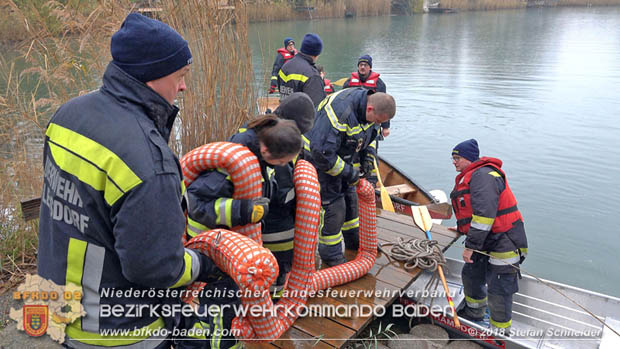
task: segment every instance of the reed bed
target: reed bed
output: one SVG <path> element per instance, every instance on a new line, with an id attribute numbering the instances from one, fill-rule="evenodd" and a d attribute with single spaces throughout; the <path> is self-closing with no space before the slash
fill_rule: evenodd
<path id="1" fill-rule="evenodd" d="M 15 31 L 23 34 L 5 42 L 0 54 L 0 282 L 0 294 L 22 281 L 24 273 L 36 271 L 37 221 L 27 223 L 21 218 L 20 201 L 41 196 L 42 178 L 42 154 L 44 134 L 47 123 L 58 107 L 70 99 L 99 87 L 104 70 L 111 58 L 109 51 L 110 39 L 128 13 L 135 9 L 135 3 L 128 0 L 73 1 L 26 1 L 18 2 L 9 0 L 4 6 L 17 19 Z M 217 1 L 191 0 L 180 2 L 168 0 L 160 2 L 164 9 L 160 17 L 183 34 L 189 42 L 194 58 L 187 91 L 178 97 L 182 109 L 179 126 L 171 144 L 178 154 L 210 141 L 223 140 L 231 134 L 253 113 L 254 98 L 251 90 L 252 70 L 247 34 L 247 12 L 240 3 L 234 10 L 219 10 Z"/>
<path id="2" fill-rule="evenodd" d="M 224 140 L 236 130 L 255 113 L 255 96 L 251 86 L 254 81 L 251 58 L 251 53 L 248 41 L 248 22 L 247 11 L 242 1 L 236 1 L 234 10 L 221 8 L 220 1 L 212 0 L 188 0 L 180 3 L 170 0 L 164 2 L 163 20 L 177 28 L 189 42 L 193 57 L 187 89 L 179 103 L 182 108 L 178 132 L 174 139 L 174 149 L 181 154 L 209 142 Z"/>
<path id="3" fill-rule="evenodd" d="M 391 12 L 391 0 L 317 0 L 295 1 L 256 0 L 248 2 L 247 6 L 250 22 L 257 22 L 301 19 L 307 19 L 343 17 L 347 14 L 355 16 L 368 16 L 389 15 Z"/>
<path id="4" fill-rule="evenodd" d="M 527 4 L 526 0 L 440 0 L 441 7 L 457 9 L 462 10 L 491 10 L 508 9 L 525 8 Z M 429 4 L 430 3 L 436 2 L 432 0 L 428 0 Z"/>

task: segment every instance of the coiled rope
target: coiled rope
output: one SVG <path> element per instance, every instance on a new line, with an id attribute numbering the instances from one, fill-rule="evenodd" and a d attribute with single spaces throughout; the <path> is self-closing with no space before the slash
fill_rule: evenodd
<path id="1" fill-rule="evenodd" d="M 445 257 L 439 246 L 438 241 L 434 240 L 419 239 L 413 238 L 406 241 L 403 238 L 399 237 L 397 242 L 393 243 L 382 244 L 382 246 L 393 245 L 388 254 L 388 256 L 395 260 L 404 262 L 404 269 L 411 270 L 418 268 L 425 270 L 435 271 L 440 264 L 445 268 L 447 264 Z"/>

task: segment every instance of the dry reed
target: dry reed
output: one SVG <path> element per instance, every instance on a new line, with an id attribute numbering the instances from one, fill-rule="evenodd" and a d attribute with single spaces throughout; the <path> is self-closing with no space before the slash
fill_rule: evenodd
<path id="1" fill-rule="evenodd" d="M 319 18 L 343 17 L 348 13 L 352 15 L 361 17 L 366 16 L 389 15 L 391 10 L 391 0 L 328 0 L 286 1 L 260 0 L 249 1 L 247 6 L 249 15 L 249 21 L 255 22 Z"/>
<path id="2" fill-rule="evenodd" d="M 222 7 L 219 0 L 186 0 L 182 4 L 172 0 L 163 1 L 164 9 L 162 18 L 180 31 L 189 42 L 194 57 L 188 81 L 188 88 L 180 102 L 182 107 L 178 140 L 174 145 L 175 150 L 180 153 L 186 152 L 206 143 L 224 140 L 229 136 L 255 113 L 255 97 L 251 87 L 254 80 L 248 36 L 248 25 L 247 12 L 242 1 L 236 1 L 234 10 Z"/>
<path id="3" fill-rule="evenodd" d="M 26 223 L 21 218 L 20 201 L 40 196 L 42 181 L 42 164 L 41 157 L 44 132 L 47 122 L 58 107 L 72 98 L 97 88 L 101 83 L 101 76 L 110 59 L 109 46 L 111 36 L 120 26 L 124 17 L 134 8 L 130 0 L 103 0 L 96 2 L 70 1 L 46 1 L 44 5 L 38 6 L 39 2 L 8 3 L 12 15 L 16 17 L 20 26 L 16 31 L 25 33 L 0 52 L 0 206 L 0 293 L 20 282 L 25 272 L 32 272 L 36 269 L 37 223 Z M 190 43 L 194 59 L 188 90 L 180 97 L 182 128 L 179 141 L 175 148 L 188 150 L 207 142 L 226 138 L 253 113 L 254 100 L 250 87 L 253 80 L 249 45 L 247 41 L 247 14 L 240 4 L 233 10 L 218 10 L 217 0 L 176 2 L 169 0 L 161 2 L 165 9 L 161 17 L 182 33 Z"/>

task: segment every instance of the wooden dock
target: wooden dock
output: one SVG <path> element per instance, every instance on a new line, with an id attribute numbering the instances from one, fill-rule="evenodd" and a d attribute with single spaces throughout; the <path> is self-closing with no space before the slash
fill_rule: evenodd
<path id="1" fill-rule="evenodd" d="M 307 317 L 298 319 L 293 326 L 277 340 L 271 343 L 245 343 L 248 348 L 302 348 L 306 347 L 323 348 L 340 348 L 348 341 L 357 337 L 373 319 L 369 316 L 344 318 L 340 317 Z M 401 262 L 390 262 L 384 254 L 379 252 L 375 264 L 367 275 L 355 281 L 332 289 L 336 291 L 345 291 L 374 290 L 373 296 L 349 297 L 325 297 L 309 299 L 308 304 L 358 304 L 381 305 L 387 307 L 397 300 L 399 291 L 407 288 L 422 271 L 418 269 L 407 271 L 403 268 Z M 425 239 L 425 233 L 417 228 L 410 217 L 385 211 L 379 210 L 377 221 L 377 228 L 379 243 L 397 242 L 398 237 L 406 239 L 414 238 Z M 458 238 L 458 233 L 448 230 L 446 226 L 433 225 L 432 235 L 444 251 Z M 354 253 L 346 255 L 349 260 L 354 259 Z M 384 249 L 389 251 L 390 245 Z"/>

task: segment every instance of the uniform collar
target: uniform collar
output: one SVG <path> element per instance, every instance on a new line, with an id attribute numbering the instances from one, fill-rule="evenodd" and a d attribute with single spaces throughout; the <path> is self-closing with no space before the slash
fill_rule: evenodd
<path id="1" fill-rule="evenodd" d="M 110 62 L 103 76 L 103 82 L 102 91 L 110 94 L 119 101 L 128 102 L 142 107 L 147 116 L 153 121 L 156 128 L 160 133 L 164 139 L 168 142 L 173 124 L 179 110 L 177 106 L 171 105 L 161 96 L 145 84 L 139 81 L 125 72 L 112 62 Z"/>

